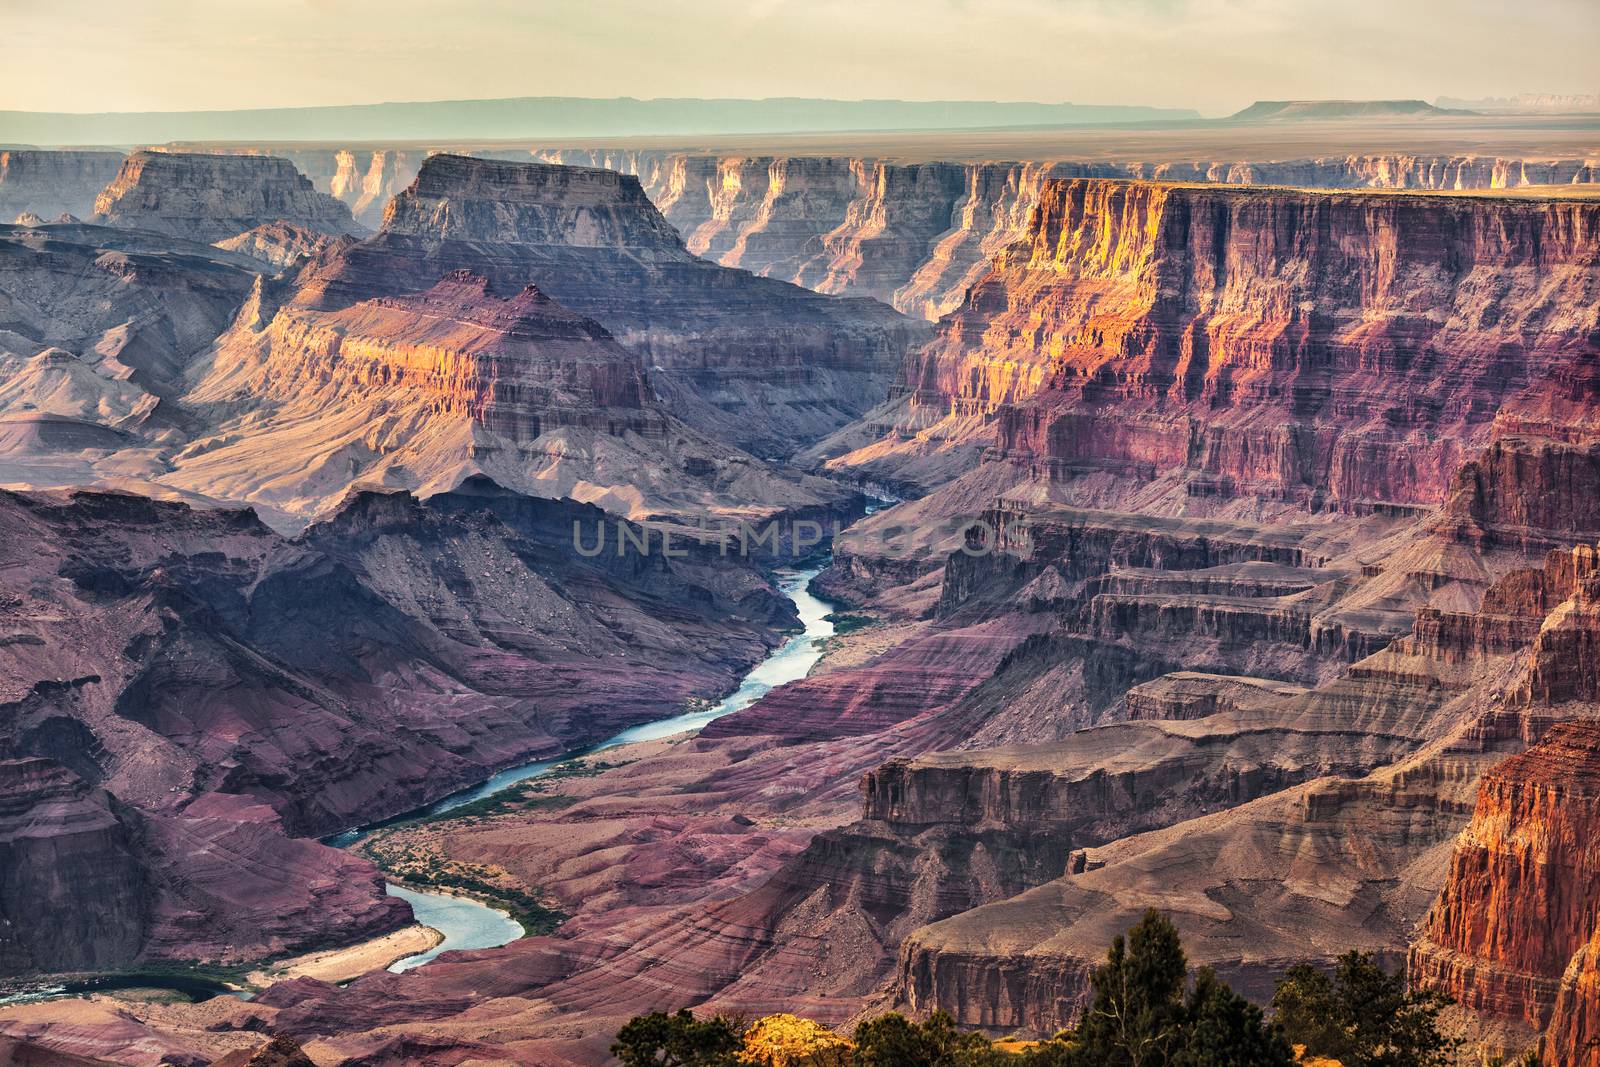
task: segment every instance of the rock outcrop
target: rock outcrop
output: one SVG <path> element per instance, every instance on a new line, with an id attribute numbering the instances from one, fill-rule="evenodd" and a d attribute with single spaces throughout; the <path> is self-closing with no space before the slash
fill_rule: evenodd
<path id="1" fill-rule="evenodd" d="M 1593 1067 L 1600 1062 L 1600 929 L 1575 955 L 1562 977 L 1549 1026 L 1542 1040 L 1540 1063 L 1543 1067 Z"/>
<path id="2" fill-rule="evenodd" d="M 342 203 L 318 191 L 286 160 L 265 156 L 160 152 L 141 150 L 124 159 L 116 176 L 94 200 L 94 222 L 158 232 L 207 243 L 228 239 L 266 223 L 285 222 L 315 232 L 334 235 L 363 232 Z"/>
<path id="3" fill-rule="evenodd" d="M 205 350 L 230 321 L 264 267 L 256 260 L 179 239 L 81 224 L 58 224 L 36 228 L 0 227 L 0 438 L 0 482 L 46 487 L 116 481 L 151 481 L 167 471 L 160 449 L 182 438 L 184 430 L 160 404 L 181 390 L 181 378 L 194 354 Z"/>
<path id="4" fill-rule="evenodd" d="M 365 299 L 428 289 L 449 270 L 465 268 L 488 278 L 495 291 L 509 295 L 532 283 L 568 308 L 600 322 L 622 345 L 642 357 L 664 402 L 691 426 L 766 454 L 788 454 L 803 442 L 829 432 L 880 399 L 902 354 L 923 335 L 923 327 L 872 301 L 830 299 L 790 285 L 723 268 L 692 256 L 634 179 L 608 171 L 481 160 L 440 154 L 428 158 L 413 185 L 391 203 L 381 232 L 366 241 L 339 247 L 301 274 L 293 306 L 331 311 Z"/>
<path id="5" fill-rule="evenodd" d="M 1600 856 L 1595 855 L 1595 824 L 1600 818 L 1600 725 L 1570 722 L 1552 727 L 1538 744 L 1486 774 L 1480 787 L 1473 819 L 1456 844 L 1444 888 L 1410 957 L 1414 981 L 1440 989 L 1480 1015 L 1521 1022 L 1537 1034 L 1548 1027 L 1560 992 L 1566 988 L 1570 1003 L 1564 1015 L 1565 1036 L 1552 1034 L 1551 1043 L 1564 1042 L 1587 1025 L 1573 998 L 1582 982 L 1583 956 L 1600 926 Z"/>
<path id="6" fill-rule="evenodd" d="M 327 234 L 288 222 L 274 222 L 258 226 L 230 238 L 213 243 L 221 249 L 248 255 L 274 267 L 289 267 L 301 259 L 313 256 L 324 250 L 333 239 Z"/>
<path id="7" fill-rule="evenodd" d="M 694 526 L 712 516 L 758 520 L 777 516 L 849 514 L 855 494 L 821 479 L 777 468 L 687 427 L 657 402 L 637 355 L 621 347 L 601 325 L 556 303 L 531 284 L 509 299 L 494 295 L 486 278 L 458 269 L 424 292 L 367 299 L 335 311 L 271 306 L 270 286 L 259 286 L 252 305 L 197 369 L 182 409 L 208 430 L 176 453 L 164 483 L 217 497 L 251 501 L 306 519 L 337 505 L 352 486 L 386 486 L 433 494 L 479 473 L 521 493 L 592 501 L 617 514 Z"/>
<path id="8" fill-rule="evenodd" d="M 97 196 L 118 174 L 124 158 L 120 152 L 76 151 L 59 151 L 32 149 L 0 149 L 0 220 L 8 220 L 23 213 L 29 213 L 42 220 L 56 219 L 65 214 L 86 217 L 92 213 Z"/>

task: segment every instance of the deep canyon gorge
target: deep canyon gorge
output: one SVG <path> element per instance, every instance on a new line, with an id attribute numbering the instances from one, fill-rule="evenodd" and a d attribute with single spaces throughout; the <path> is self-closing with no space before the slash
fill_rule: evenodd
<path id="1" fill-rule="evenodd" d="M 1448 997 L 1463 1056 L 1528 1055 L 1541 1067 L 1600 1067 L 1600 141 L 1589 119 L 1541 125 L 1439 122 L 952 133 L 768 137 L 212 143 L 0 150 L 0 298 L 0 984 L 0 1050 L 22 1063 L 245 1064 L 274 1036 L 316 1064 L 605 1064 L 620 1026 L 647 1011 L 803 1016 L 839 1028 L 890 1010 L 1029 1041 L 1079 1020 L 1107 944 L 1154 907 L 1176 923 L 1189 959 L 1263 1005 L 1287 968 L 1360 950 Z M 520 921 L 526 937 L 439 953 L 391 883 L 466 896 Z M 198 976 L 246 996 L 50 995 L 89 975 Z M 780 531 L 750 552 L 727 523 Z"/>

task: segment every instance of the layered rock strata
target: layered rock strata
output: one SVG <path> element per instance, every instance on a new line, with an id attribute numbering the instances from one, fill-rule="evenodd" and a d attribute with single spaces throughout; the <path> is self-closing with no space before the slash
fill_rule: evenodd
<path id="1" fill-rule="evenodd" d="M 26 212 L 42 220 L 53 220 L 68 214 L 82 218 L 92 214 L 97 196 L 118 174 L 124 158 L 120 152 L 58 151 L 31 149 L 0 149 L 0 221 L 8 221 Z"/>
<path id="2" fill-rule="evenodd" d="M 1600 287 L 1600 205 L 1593 201 L 1314 192 L 1075 180 L 1048 184 L 1025 238 L 999 255 L 934 341 L 908 362 L 899 437 L 835 461 L 863 473 L 888 475 L 927 452 L 951 447 L 929 424 L 946 419 L 954 439 L 965 429 L 1036 477 L 1059 483 L 1106 474 L 1166 480 L 1200 507 L 1248 495 L 1313 509 L 1440 503 L 1457 468 L 1501 430 L 1571 441 L 1595 434 L 1595 294 Z"/>
<path id="3" fill-rule="evenodd" d="M 621 347 L 600 324 L 560 306 L 531 284 L 509 299 L 494 295 L 486 278 L 458 269 L 424 292 L 369 299 L 335 310 L 272 306 L 271 286 L 261 285 L 238 321 L 194 371 L 182 408 L 208 430 L 174 455 L 165 483 L 218 497 L 256 502 L 304 519 L 334 507 L 352 486 L 386 486 L 438 493 L 477 473 L 529 495 L 594 501 L 616 514 L 693 526 L 715 515 L 724 521 L 849 512 L 853 493 L 819 479 L 775 468 L 746 453 L 693 431 L 658 403 L 636 354 Z M 602 531 L 584 530 L 590 542 Z"/>
<path id="4" fill-rule="evenodd" d="M 1285 160 L 1008 161 L 914 163 L 845 156 L 700 155 L 662 150 L 486 147 L 464 150 L 475 156 L 609 169 L 638 177 L 644 191 L 683 236 L 690 251 L 716 262 L 829 292 L 877 297 L 912 315 L 935 319 L 960 307 L 966 288 L 980 278 L 988 258 L 1023 236 L 1046 179 L 1109 178 L 1328 188 L 1454 191 L 1590 184 L 1600 180 L 1600 160 L 1406 153 L 1332 156 Z M 266 150 L 293 161 L 322 190 L 345 202 L 364 225 L 377 228 L 388 200 L 404 191 L 432 150 L 424 147 L 324 148 L 284 145 Z"/>
<path id="5" fill-rule="evenodd" d="M 283 222 L 317 232 L 333 235 L 363 232 L 345 205 L 320 191 L 287 160 L 266 156 L 158 152 L 141 150 L 124 159 L 116 176 L 95 198 L 93 222 L 152 231 L 208 243 L 228 239 L 266 223 Z"/>
<path id="6" fill-rule="evenodd" d="M 802 442 L 829 432 L 879 400 L 905 351 L 922 336 L 923 327 L 872 301 L 830 299 L 784 283 L 717 266 L 693 256 L 632 178 L 605 171 L 438 155 L 428 158 L 414 184 L 392 202 L 381 231 L 366 241 L 339 247 L 303 271 L 291 303 L 303 309 L 336 310 L 361 300 L 424 290 L 450 269 L 468 268 L 489 279 L 496 292 L 512 294 L 531 282 L 560 303 L 601 323 L 625 347 L 641 356 L 667 406 L 697 428 L 766 454 L 788 454 Z"/>
<path id="7" fill-rule="evenodd" d="M 1600 864 L 1593 853 L 1593 821 L 1600 811 L 1600 725 L 1571 723 L 1553 726 L 1540 743 L 1485 775 L 1471 823 L 1457 842 L 1444 888 L 1410 957 L 1414 980 L 1441 989 L 1479 1014 L 1524 1023 L 1536 1033 L 1546 1030 L 1570 964 L 1578 969 L 1566 986 L 1574 993 L 1583 968 L 1582 957 L 1600 924 Z M 1592 705 L 1600 695 L 1590 683 L 1587 693 L 1571 695 Z M 1567 1029 L 1583 1026 L 1569 1006 Z M 1560 660 L 1571 668 L 1582 664 L 1561 652 Z M 1572 629 L 1571 622 L 1553 619 L 1554 629 Z M 1592 623 L 1582 631 L 1592 637 L 1598 629 Z"/>

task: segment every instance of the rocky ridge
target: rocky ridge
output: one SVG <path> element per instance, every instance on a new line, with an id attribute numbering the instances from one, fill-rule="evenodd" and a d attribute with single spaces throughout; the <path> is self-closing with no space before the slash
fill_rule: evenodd
<path id="1" fill-rule="evenodd" d="M 1600 180 L 1600 160 L 1581 157 L 1543 159 L 1508 156 L 1413 153 L 1358 154 L 1291 159 L 1163 159 L 1116 161 L 1057 160 L 916 163 L 835 155 L 709 155 L 665 150 L 554 148 L 459 148 L 474 156 L 515 161 L 537 160 L 632 174 L 693 252 L 716 262 L 833 293 L 878 297 L 910 315 L 936 319 L 960 306 L 966 288 L 979 279 L 989 258 L 1022 236 L 1046 179 L 1105 178 L 1282 186 L 1442 191 L 1592 184 Z M 357 149 L 282 145 L 267 150 L 291 160 L 323 190 L 346 203 L 365 226 L 377 227 L 389 199 L 403 192 L 433 149 L 419 146 Z"/>

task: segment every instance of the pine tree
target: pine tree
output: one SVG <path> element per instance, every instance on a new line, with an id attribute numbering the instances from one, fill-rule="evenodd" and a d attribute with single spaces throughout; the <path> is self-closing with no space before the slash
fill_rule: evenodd
<path id="1" fill-rule="evenodd" d="M 1184 1043 L 1172 1061 L 1173 1067 L 1292 1067 L 1294 1060 L 1292 1049 L 1278 1028 L 1265 1022 L 1262 1010 L 1232 990 L 1207 967 L 1200 970 L 1187 1000 Z"/>
<path id="2" fill-rule="evenodd" d="M 1153 908 L 1124 936 L 1114 938 L 1105 961 L 1092 975 L 1091 1002 L 1074 1036 L 1078 1061 L 1099 1067 L 1159 1067 L 1168 1063 L 1183 1043 L 1183 995 L 1188 967 L 1176 926 Z"/>
<path id="3" fill-rule="evenodd" d="M 1332 980 L 1308 965 L 1290 969 L 1274 995 L 1276 1019 L 1292 1042 L 1305 1045 L 1307 1053 L 1339 1059 L 1347 1067 L 1443 1067 L 1452 1062 L 1458 1042 L 1448 1039 L 1439 1031 L 1439 1016 L 1450 1000 L 1437 992 L 1408 989 L 1403 969 L 1389 975 L 1369 952 L 1352 951 L 1339 958 Z"/>
<path id="4" fill-rule="evenodd" d="M 735 1067 L 741 1040 L 737 1027 L 725 1017 L 719 1016 L 706 1020 L 697 1019 L 687 1008 L 671 1015 L 660 1012 L 635 1017 L 622 1027 L 609 1051 L 627 1067 Z"/>

